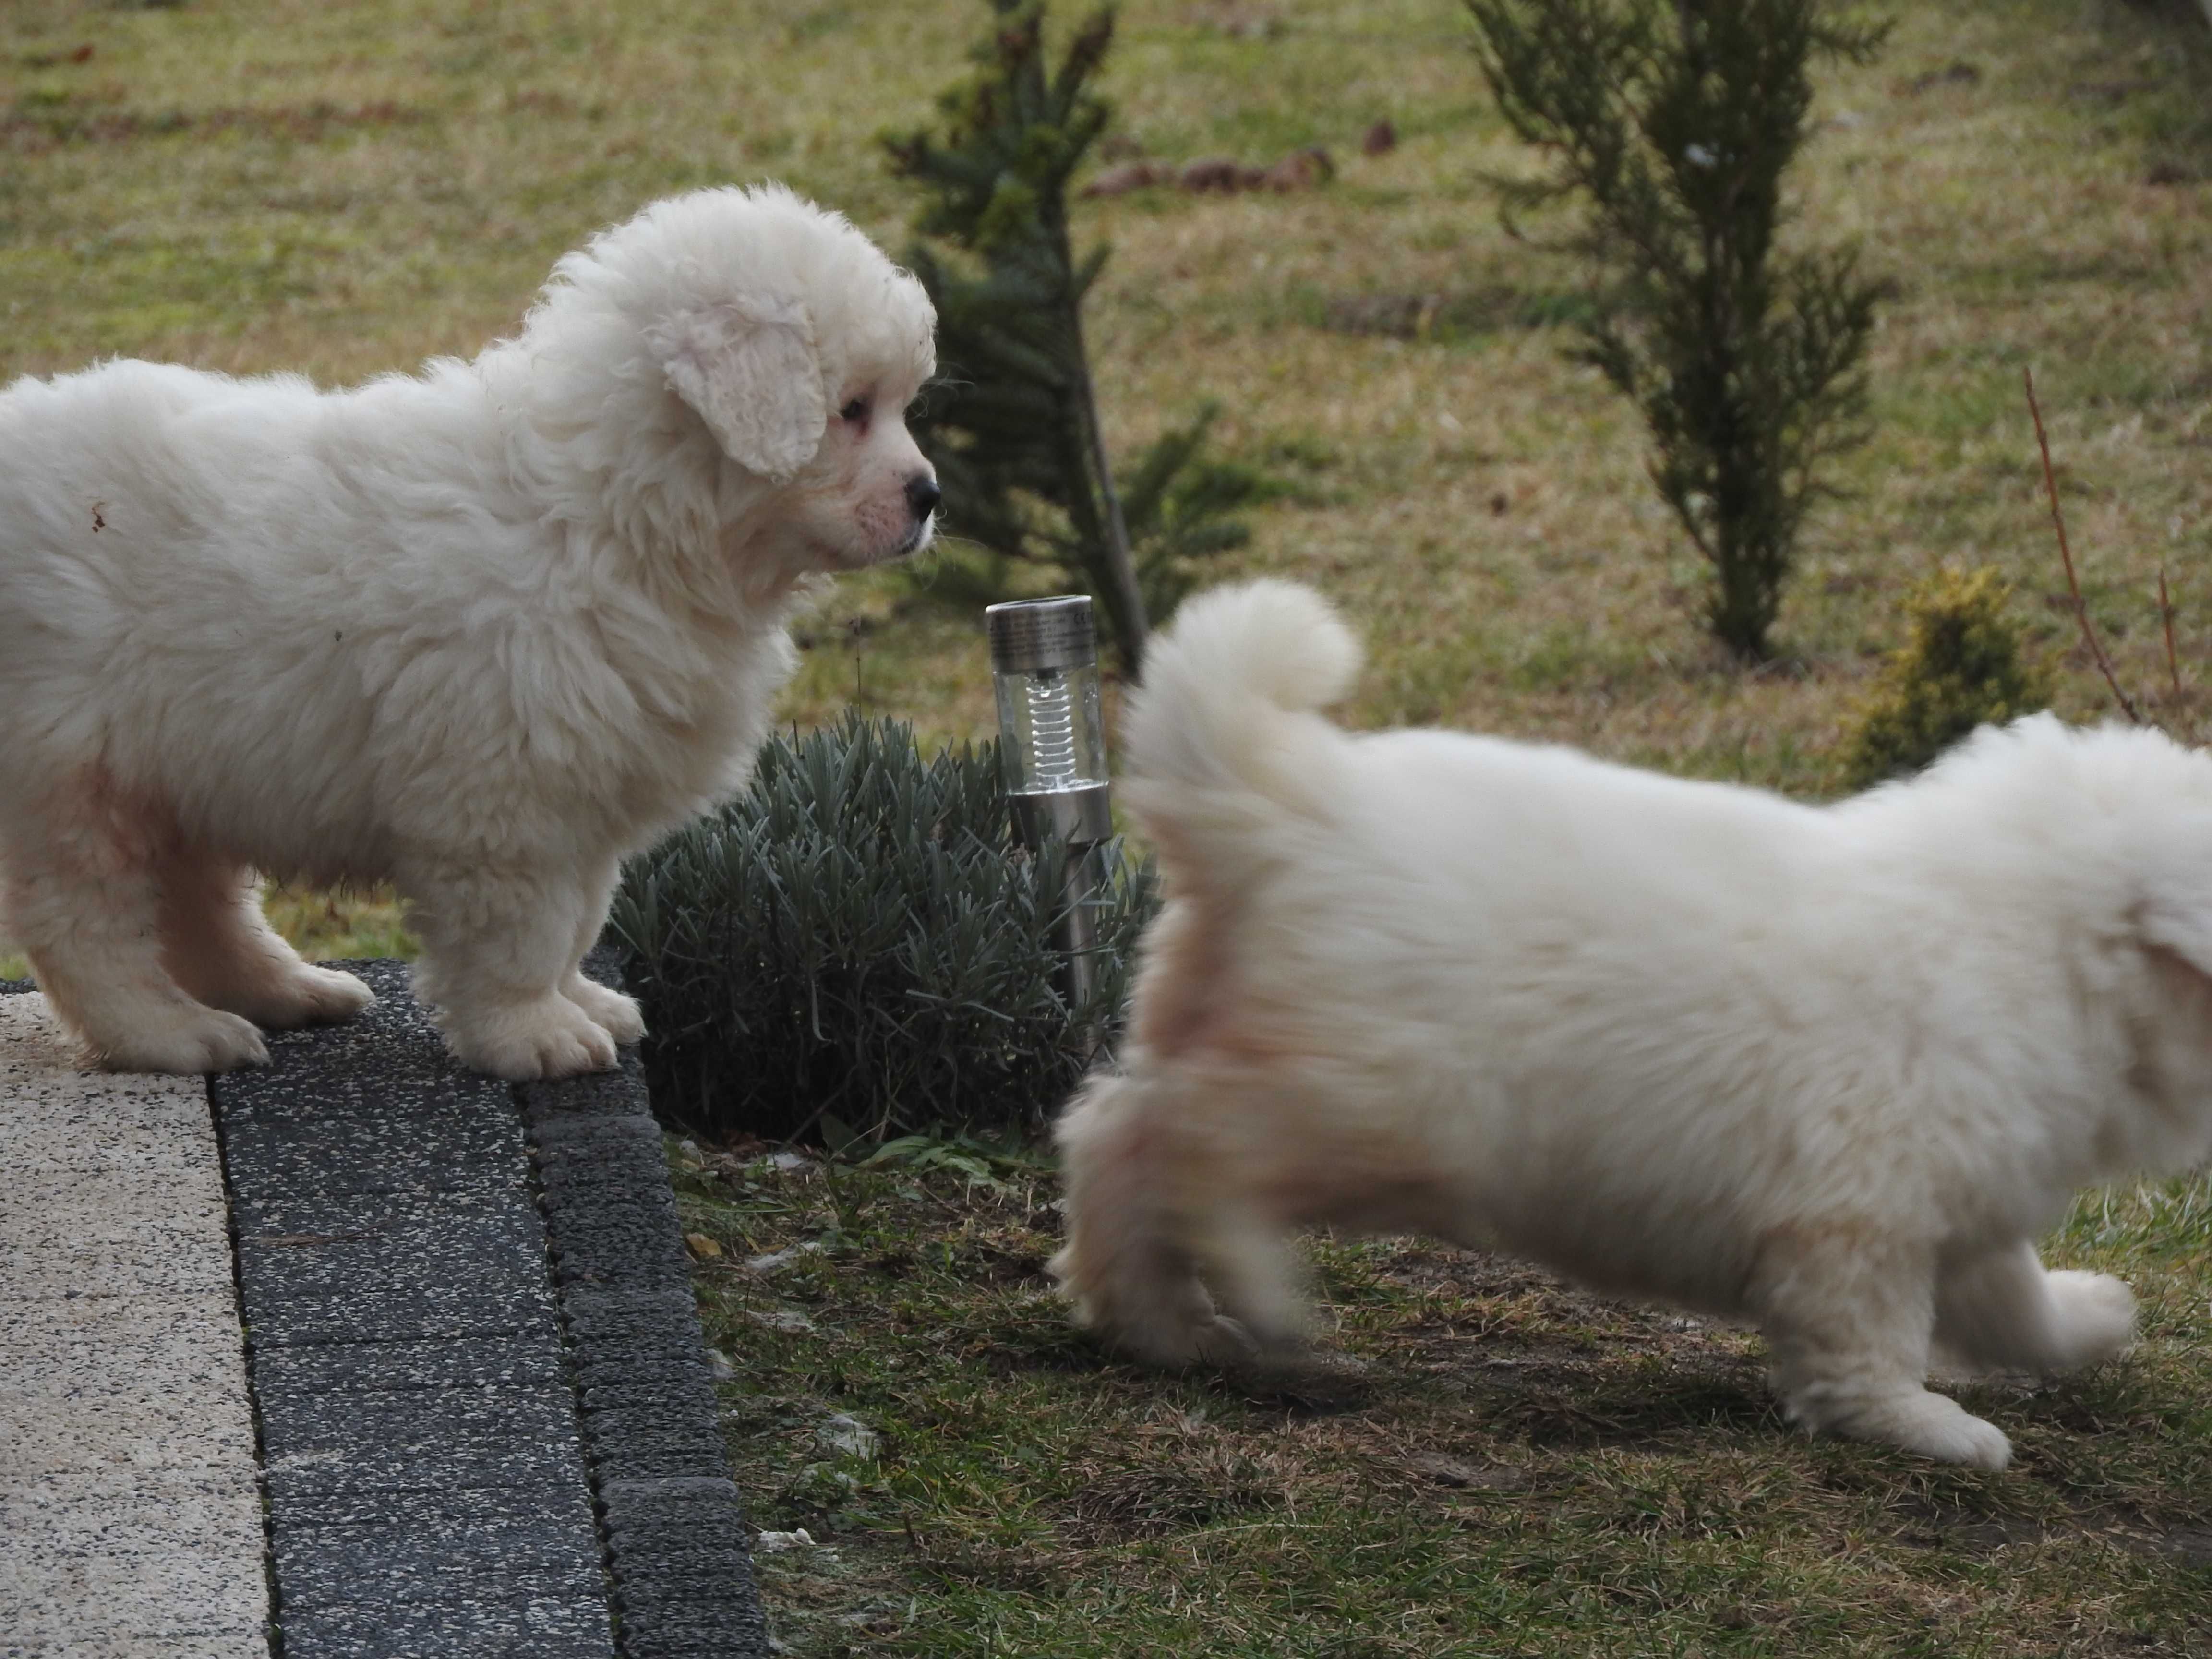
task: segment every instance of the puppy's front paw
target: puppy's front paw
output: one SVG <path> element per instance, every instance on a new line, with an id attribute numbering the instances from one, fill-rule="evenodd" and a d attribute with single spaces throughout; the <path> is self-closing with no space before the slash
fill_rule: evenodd
<path id="1" fill-rule="evenodd" d="M 310 1025 L 341 1022 L 355 1017 L 376 1002 L 374 994 L 357 978 L 347 973 L 301 964 L 291 969 L 280 981 L 262 989 L 240 1012 L 264 1029 L 283 1030 Z"/>
<path id="2" fill-rule="evenodd" d="M 635 1043 L 644 1035 L 645 1024 L 636 1000 L 578 975 L 564 989 L 564 994 L 619 1045 Z"/>
<path id="3" fill-rule="evenodd" d="M 2058 1369 L 2069 1369 L 2094 1364 L 2118 1354 L 2132 1342 L 2135 1330 L 2136 1298 L 2127 1285 L 2112 1276 L 2072 1270 L 2053 1270 L 2046 1274 L 2046 1285 L 2052 1301 L 2053 1319 L 2061 1350 Z"/>
<path id="4" fill-rule="evenodd" d="M 194 1008 L 187 1016 L 168 1012 L 135 1021 L 129 1030 L 92 1040 L 91 1055 L 103 1069 L 124 1072 L 150 1072 L 191 1075 L 226 1073 L 243 1066 L 267 1065 L 269 1057 L 260 1033 L 250 1022 L 235 1015 L 209 1008 Z"/>
<path id="5" fill-rule="evenodd" d="M 1838 1411 L 1832 1404 L 1818 1414 L 1832 1431 L 1848 1437 L 1888 1444 L 1936 1461 L 1996 1471 L 2008 1467 L 2011 1454 L 2009 1441 L 1997 1427 L 1974 1416 L 1946 1396 L 1918 1389 L 1866 1401 L 1853 1408 Z M 1814 1414 L 1793 1411 L 1803 1421 Z"/>
<path id="6" fill-rule="evenodd" d="M 448 1047 L 464 1066 L 513 1081 L 547 1080 L 613 1068 L 618 1061 L 614 1041 L 604 1028 L 564 997 L 556 994 L 519 1006 L 450 1017 L 447 1024 Z"/>
<path id="7" fill-rule="evenodd" d="M 1931 1419 L 1909 1437 L 1900 1436 L 1897 1443 L 1903 1448 L 1937 1461 L 1998 1472 L 2008 1466 L 2012 1450 L 2008 1437 L 1996 1426 L 1943 1400 L 1953 1410 L 1939 1420 Z"/>

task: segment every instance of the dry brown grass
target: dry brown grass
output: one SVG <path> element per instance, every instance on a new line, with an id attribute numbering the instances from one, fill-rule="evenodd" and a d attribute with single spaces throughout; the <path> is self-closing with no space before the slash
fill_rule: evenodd
<path id="1" fill-rule="evenodd" d="M 2074 652 L 2019 375 L 2036 368 L 2091 609 L 2130 686 L 2164 682 L 2156 573 L 2171 571 L 2184 681 L 2193 684 L 2212 631 L 2212 368 L 2203 320 L 2212 301 L 2212 52 L 2112 0 L 1995 0 L 1906 9 L 1879 66 L 1828 74 L 1802 185 L 1804 234 L 1856 238 L 1903 283 L 1875 346 L 1878 439 L 1845 469 L 1852 498 L 1819 514 L 1778 634 L 1786 661 L 1756 675 L 1729 671 L 1698 632 L 1699 570 L 1642 476 L 1642 438 L 1624 404 L 1562 354 L 1563 330 L 1521 325 L 1571 289 L 1572 272 L 1500 231 L 1481 173 L 1528 166 L 1486 104 L 1446 0 L 1299 0 L 1244 8 L 1280 27 L 1231 33 L 1218 7 L 1135 0 L 1105 79 L 1125 132 L 1159 156 L 1267 159 L 1310 141 L 1336 152 L 1338 182 L 1308 194 L 1224 198 L 1149 192 L 1082 204 L 1079 230 L 1116 247 L 1093 306 L 1092 336 L 1115 442 L 1126 448 L 1217 398 L 1222 447 L 1297 482 L 1297 495 L 1253 514 L 1254 542 L 1218 570 L 1293 572 L 1336 594 L 1368 632 L 1373 658 L 1351 713 L 1361 724 L 1426 719 L 1569 741 L 1676 769 L 1819 791 L 1855 690 L 1897 635 L 1902 593 L 1936 565 L 1996 563 L 2028 599 L 2050 651 Z M 513 325 L 556 253 L 653 195 L 698 182 L 775 175 L 847 210 L 896 249 L 912 204 L 882 169 L 875 135 L 927 119 L 984 17 L 972 0 L 881 5 L 380 0 L 344 7 L 264 0 L 133 10 L 21 0 L 0 20 L 0 374 L 60 371 L 112 351 L 343 380 L 476 347 Z M 948 738 L 985 731 L 991 719 L 978 629 L 886 574 L 843 584 L 806 631 L 814 648 L 783 712 L 812 724 L 856 700 Z M 1323 328 L 1331 298 L 1434 294 L 1455 325 L 1421 341 Z M 2104 707 L 2094 678 L 2069 672 L 2061 706 L 2081 716 Z M 1404 141 L 1388 155 L 1360 156 L 1358 134 L 1387 116 Z"/>
<path id="2" fill-rule="evenodd" d="M 2203 1406 L 2207 1188 L 2201 1180 L 2084 1201 L 2049 1254 L 2126 1274 L 2145 1297 L 2145 1340 L 2125 1361 L 2048 1387 L 1986 1382 L 1965 1396 L 2015 1438 L 2017 1462 L 2002 1476 L 1941 1468 L 1871 1447 L 1808 1439 L 1783 1424 L 1763 1381 L 1764 1349 L 1748 1332 L 1587 1295 L 1527 1266 L 1414 1240 L 1315 1240 L 1310 1254 L 1328 1352 L 1351 1362 L 1288 1379 L 1151 1371 L 1125 1364 L 1074 1330 L 1043 1272 L 1060 1228 L 1048 1172 L 973 1146 L 951 1150 L 985 1185 L 921 1157 L 860 1169 L 678 1149 L 673 1170 L 696 1254 L 702 1318 L 734 1370 L 722 1390 L 732 1465 L 763 1528 L 807 1528 L 821 1546 L 758 1559 L 777 1633 L 794 1654 L 1096 1659 L 1190 1654 L 1214 1659 L 1491 1659 L 1492 1655 L 1922 1656 L 1926 1659 L 2212 1652 L 2212 1515 L 2200 1476 L 2212 1418 Z M 837 1455 L 817 1438 L 830 1413 L 854 1414 L 883 1437 L 874 1454 Z"/>
<path id="3" fill-rule="evenodd" d="M 2172 574 L 2183 681 L 2195 691 L 2212 632 L 2212 128 L 2207 52 L 2113 0 L 1972 0 L 1906 9 L 1880 66 L 1830 76 L 1803 186 L 1808 234 L 1858 236 L 1904 285 L 1876 341 L 1877 441 L 1850 468 L 1855 498 L 1822 514 L 1779 633 L 1790 661 L 1755 676 L 1727 672 L 1697 632 L 1697 571 L 1641 476 L 1641 440 L 1620 403 L 1560 356 L 1560 331 L 1510 322 L 1565 290 L 1571 274 L 1499 232 L 1480 173 L 1526 165 L 1482 101 L 1449 0 L 1133 0 L 1107 80 L 1127 132 L 1167 159 L 1330 145 L 1341 171 L 1328 190 L 1286 197 L 1133 196 L 1085 205 L 1081 229 L 1117 245 L 1091 322 L 1115 442 L 1130 446 L 1215 397 L 1224 447 L 1298 481 L 1221 570 L 1303 574 L 1342 599 L 1371 637 L 1356 720 L 1436 719 L 1576 742 L 1682 770 L 1820 790 L 1850 697 L 1895 636 L 1902 594 L 1936 565 L 1994 563 L 2040 605 L 2037 629 L 2054 654 L 2075 650 L 2019 374 L 2036 368 L 2088 603 L 2127 684 L 2150 696 L 2166 675 L 2155 578 Z M 999 1194 L 893 1171 L 787 1173 L 720 1157 L 683 1175 L 688 1223 L 725 1246 L 702 1275 L 711 1330 L 744 1364 L 726 1391 L 736 1452 L 763 1521 L 848 1526 L 836 1556 L 763 1558 L 784 1632 L 807 1652 L 1385 1656 L 1496 1653 L 2205 1653 L 2204 1198 L 2202 1182 L 2084 1204 L 2057 1246 L 2059 1259 L 2127 1272 L 2147 1293 L 2147 1342 L 2128 1363 L 2050 1393 L 1978 1395 L 2022 1446 L 2016 1473 L 1985 1478 L 1785 1435 L 1772 1419 L 1747 1338 L 1579 1299 L 1544 1279 L 1416 1244 L 1322 1245 L 1316 1261 L 1339 1342 L 1370 1367 L 1364 1397 L 1305 1403 L 1116 1365 L 1074 1334 L 1037 1273 L 1056 1229 L 1047 1176 L 1013 1170 Z M 909 204 L 881 169 L 873 136 L 923 120 L 981 25 L 974 1 L 207 0 L 152 9 L 15 0 L 0 15 L 0 374 L 57 372 L 112 352 L 346 380 L 475 348 L 514 324 L 556 253 L 653 195 L 695 183 L 780 175 L 898 246 Z M 816 618 L 786 717 L 812 723 L 856 701 L 952 737 L 990 719 L 979 631 L 886 575 L 843 585 Z M 1347 335 L 1321 327 L 1332 297 L 1432 294 L 1457 324 L 1424 341 Z M 824 1460 L 812 1437 L 828 1409 L 860 1411 L 890 1435 L 883 1460 Z M 738 1260 L 799 1242 L 823 1246 L 780 1275 L 745 1273 Z M 2075 662 L 2068 712 L 2100 711 L 2102 688 Z M 1355 140 L 1386 116 L 1405 143 L 1368 160 Z M 329 927 L 328 906 L 296 896 L 294 930 Z M 1274 31 L 1224 33 L 1231 13 L 1272 17 Z"/>

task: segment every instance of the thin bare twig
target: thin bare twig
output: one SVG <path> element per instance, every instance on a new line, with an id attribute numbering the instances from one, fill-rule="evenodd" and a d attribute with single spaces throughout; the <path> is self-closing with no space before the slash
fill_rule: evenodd
<path id="1" fill-rule="evenodd" d="M 2166 651 L 2172 695 L 2178 700 L 2183 696 L 2175 642 L 2172 609 L 2169 599 L 2166 568 L 2161 563 L 2159 574 L 2160 607 L 2163 628 Z"/>
<path id="2" fill-rule="evenodd" d="M 2089 620 L 2078 581 L 2063 518 L 2048 443 L 2033 389 L 2032 369 L 2023 368 L 2027 397 L 2039 447 L 2047 492 L 2074 610 L 2081 632 L 2096 665 L 2121 708 L 2131 723 L 2142 724 L 2141 714 L 2119 683 Z"/>

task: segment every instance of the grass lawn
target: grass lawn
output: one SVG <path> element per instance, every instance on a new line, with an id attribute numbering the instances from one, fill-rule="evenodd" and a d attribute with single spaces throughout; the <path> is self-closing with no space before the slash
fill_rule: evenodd
<path id="1" fill-rule="evenodd" d="M 945 1168 L 860 1168 L 695 1150 L 672 1150 L 709 1338 L 737 1366 L 724 1390 L 732 1462 L 763 1528 L 808 1531 L 817 1545 L 762 1554 L 757 1563 L 780 1638 L 801 1656 L 869 1653 L 1039 1659 L 1172 1655 L 1328 1659 L 1516 1655 L 2027 1656 L 2212 1653 L 2212 1423 L 2204 1286 L 2212 1256 L 2212 1188 L 2201 1180 L 2084 1200 L 2051 1249 L 2052 1260 L 2122 1273 L 2144 1297 L 2144 1340 L 2126 1360 L 2059 1385 L 1981 1383 L 1960 1396 L 2013 1437 L 2014 1466 L 1996 1476 L 1791 1432 L 1765 1394 L 1756 1337 L 1662 1311 L 1596 1300 L 1517 1264 L 1410 1240 L 1317 1241 L 1310 1255 L 1328 1343 L 1358 1366 L 1285 1389 L 1209 1375 L 1168 1376 L 1122 1364 L 1071 1327 L 1042 1271 L 1059 1231 L 1050 1173 L 1018 1160 L 981 1164 L 983 1184 Z M 878 1441 L 837 1445 L 842 1414 Z"/>
<path id="2" fill-rule="evenodd" d="M 1227 198 L 1153 191 L 1079 204 L 1078 239 L 1114 244 L 1089 324 L 1113 443 L 1124 452 L 1215 398 L 1221 447 L 1293 483 L 1220 572 L 1294 571 L 1335 594 L 1370 634 L 1373 659 L 1352 713 L 1361 722 L 1437 720 L 1564 739 L 1678 770 L 1819 790 L 1854 696 L 1898 630 L 1903 591 L 1936 565 L 1996 564 L 2053 653 L 2074 653 L 2019 377 L 2036 368 L 2091 604 L 2132 684 L 2163 680 L 2154 584 L 2169 568 L 2191 675 L 2212 640 L 2212 40 L 2109 0 L 1969 0 L 1906 9 L 1879 64 L 1826 76 L 1802 181 L 1805 234 L 1854 240 L 1901 284 L 1874 349 L 1878 439 L 1844 469 L 1851 498 L 1820 514 L 1778 634 L 1785 659 L 1750 677 L 1723 667 L 1697 623 L 1702 573 L 1644 479 L 1638 427 L 1594 373 L 1562 358 L 1571 270 L 1500 231 L 1484 174 L 1528 167 L 1481 92 L 1451 0 L 1133 0 L 1103 80 L 1126 135 L 1160 158 L 1268 160 L 1306 143 L 1329 146 L 1340 172 L 1322 191 Z M 0 375 L 61 371 L 114 352 L 344 381 L 477 348 L 514 325 L 556 254 L 657 193 L 772 175 L 840 207 L 896 250 L 915 203 L 884 167 L 877 135 L 927 121 L 986 20 L 977 0 L 653 0 L 608 8 L 562 0 L 207 0 L 157 7 L 15 0 L 0 16 Z M 990 723 L 977 619 L 928 602 L 926 569 L 843 582 L 805 631 L 809 659 L 784 712 L 812 723 L 856 701 L 954 737 Z M 1437 325 L 1417 340 L 1342 331 L 1342 306 L 1433 296 Z M 2077 714 L 2103 707 L 2094 677 L 2072 673 L 2062 704 Z M 1389 118 L 1402 140 L 1388 155 L 1360 155 L 1359 135 Z"/>
<path id="3" fill-rule="evenodd" d="M 1856 240 L 1901 285 L 1875 341 L 1875 436 L 1816 520 L 1766 671 L 1729 671 L 1699 632 L 1700 571 L 1649 488 L 1632 416 L 1561 349 L 1573 273 L 1499 230 L 1484 174 L 1528 166 L 1482 94 L 1450 0 L 1132 0 L 1105 80 L 1125 135 L 1167 161 L 1330 147 L 1338 179 L 1309 193 L 1226 198 L 1151 192 L 1079 204 L 1078 237 L 1115 244 L 1090 319 L 1112 443 L 1125 452 L 1215 398 L 1220 447 L 1291 483 L 1218 571 L 1297 573 L 1339 598 L 1371 641 L 1353 721 L 1435 720 L 1575 742 L 1627 760 L 1817 793 L 1912 581 L 1942 565 L 2004 571 L 2076 717 L 2105 707 L 2071 635 L 2019 376 L 2034 367 L 2089 604 L 2130 685 L 2154 692 L 2166 676 L 2154 592 L 2161 566 L 2173 585 L 2185 692 L 2153 700 L 2177 730 L 2200 736 L 2212 583 L 2212 42 L 2112 0 L 1970 0 L 1905 8 L 1881 62 L 1824 78 L 1799 230 Z M 1015 1162 L 977 1186 L 942 1170 L 787 1169 L 717 1152 L 678 1160 L 714 1340 L 732 1356 L 730 1441 L 764 1527 L 808 1526 L 833 1544 L 762 1557 L 778 1629 L 798 1650 L 1012 1655 L 2212 1654 L 2212 1362 L 2205 1297 L 2209 1198 L 2202 1183 L 2086 1200 L 2053 1254 L 2126 1273 L 2146 1298 L 2146 1341 L 2129 1361 L 2057 1389 L 1973 1392 L 2020 1449 L 2014 1470 L 1992 1478 L 1788 1434 L 1770 1409 L 1753 1338 L 1584 1298 L 1520 1267 L 1404 1241 L 1315 1246 L 1333 1340 L 1364 1369 L 1304 1397 L 1115 1364 L 1071 1329 L 1039 1275 L 1054 1225 L 1049 1176 Z M 913 204 L 883 167 L 876 136 L 924 122 L 985 20 L 975 0 L 197 0 L 161 6 L 12 0 L 0 19 L 0 378 L 128 354 L 348 382 L 511 331 L 556 254 L 658 193 L 773 175 L 842 209 L 896 250 Z M 806 725 L 857 703 L 950 738 L 988 730 L 990 699 L 977 619 L 933 599 L 924 569 L 845 581 L 804 624 L 806 662 L 781 713 Z M 280 893 L 271 908 L 319 955 L 405 949 L 389 899 Z M 840 1410 L 884 1434 L 880 1456 L 825 1454 L 815 1435 Z M 1407 338 L 1346 323 L 1426 312 L 1436 325 Z M 1358 138 L 1387 117 L 1402 142 L 1370 158 Z M 780 1268 L 742 1261 L 811 1243 Z"/>

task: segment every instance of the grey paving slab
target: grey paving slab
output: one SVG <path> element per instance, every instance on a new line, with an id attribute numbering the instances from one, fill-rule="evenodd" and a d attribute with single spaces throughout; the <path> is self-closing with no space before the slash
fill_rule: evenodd
<path id="1" fill-rule="evenodd" d="M 230 1178 L 240 1292 L 249 1332 L 285 1659 L 395 1659 L 401 1656 L 611 1659 L 617 1655 L 585 1456 L 523 1129 L 507 1085 L 454 1067 L 394 964 L 355 964 L 380 1002 L 354 1025 L 271 1038 L 270 1067 L 221 1079 L 214 1089 Z"/>
<path id="2" fill-rule="evenodd" d="M 162 1636 L 151 1638 L 113 1637 L 58 1643 L 11 1643 L 0 1638 L 0 1659 L 242 1659 L 236 1638 Z M 253 1650 L 247 1659 L 260 1659 L 261 1650 Z"/>
<path id="3" fill-rule="evenodd" d="M 0 1653 L 12 1659 L 220 1653 L 232 1659 L 267 1653 L 267 1609 L 261 1501 L 218 1152 L 201 1080 L 83 1073 L 48 1021 L 42 997 L 11 991 L 0 1000 Z"/>
<path id="4" fill-rule="evenodd" d="M 297 1343 L 389 1341 L 532 1331 L 557 1346 L 556 1306 L 546 1276 L 544 1226 L 527 1188 L 518 1182 L 498 1189 L 404 1193 L 261 1193 L 240 1177 L 234 1199 L 240 1286 L 247 1322 L 257 1348 Z M 518 1141 L 509 1157 L 524 1157 Z"/>
<path id="5" fill-rule="evenodd" d="M 309 1395 L 337 1390 L 471 1389 L 522 1385 L 557 1391 L 566 1381 L 562 1355 L 535 1334 L 506 1334 L 424 1340 L 290 1345 L 258 1350 L 255 1370 L 264 1389 L 274 1395 Z"/>
<path id="6" fill-rule="evenodd" d="M 533 1522 L 580 1528 L 580 1536 L 589 1539 L 594 1532 L 591 1493 L 586 1487 L 566 1481 L 538 1486 L 483 1486 L 441 1491 L 336 1491 L 317 1495 L 312 1502 L 288 1504 L 285 1522 L 273 1533 L 272 1550 L 282 1554 L 294 1540 L 306 1541 L 334 1528 L 394 1525 L 478 1527 Z"/>
<path id="7" fill-rule="evenodd" d="M 403 1006 L 363 1015 L 374 1028 L 366 1033 L 354 1025 L 279 1035 L 281 1043 L 315 1056 L 316 1078 L 313 1088 L 242 1091 L 233 1108 L 235 1125 L 270 1128 L 285 1127 L 341 1141 L 363 1138 L 379 1125 L 405 1124 L 410 1129 L 439 1126 L 464 1134 L 476 1128 L 486 1132 L 477 1146 L 492 1153 L 501 1146 L 496 1119 L 487 1124 L 479 1115 L 509 1100 L 509 1086 L 495 1079 L 453 1070 L 434 1043 L 434 1034 L 400 1024 L 415 1011 Z M 330 1072 L 340 1061 L 360 1067 L 352 1073 Z"/>
<path id="8" fill-rule="evenodd" d="M 489 1505 L 432 1507 L 427 1510 L 388 1504 L 375 1518 L 299 1528 L 278 1539 L 275 1559 L 289 1592 L 299 1603 L 328 1607 L 377 1605 L 386 1602 L 455 1601 L 493 1582 L 523 1601 L 584 1599 L 601 1595 L 603 1566 L 592 1529 L 560 1510 L 504 1513 Z"/>
<path id="9" fill-rule="evenodd" d="M 346 1389 L 298 1395 L 264 1386 L 261 1395 L 264 1475 L 272 1501 L 314 1498 L 329 1494 L 529 1486 L 548 1491 L 582 1489 L 582 1453 L 574 1404 L 563 1387 L 526 1384 L 475 1389 Z"/>
<path id="10" fill-rule="evenodd" d="M 288 1612 L 284 1622 L 284 1659 L 604 1659 L 612 1650 L 604 1603 L 586 1607 L 565 1598 L 543 1601 L 475 1598 L 464 1601 L 339 1605 Z"/>
<path id="11" fill-rule="evenodd" d="M 526 1173 L 514 1163 L 512 1122 L 477 1105 L 427 1111 L 409 1121 L 390 1109 L 356 1118 L 337 1113 L 300 1118 L 242 1119 L 228 1127 L 226 1138 L 228 1159 L 235 1176 L 258 1189 L 333 1194 L 452 1190 L 521 1185 Z"/>

